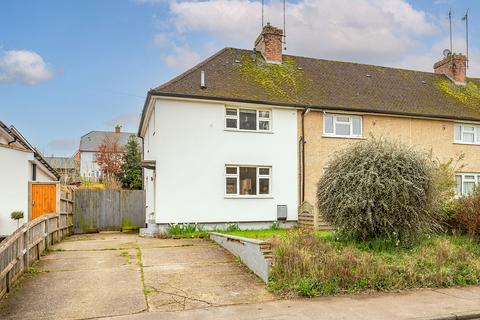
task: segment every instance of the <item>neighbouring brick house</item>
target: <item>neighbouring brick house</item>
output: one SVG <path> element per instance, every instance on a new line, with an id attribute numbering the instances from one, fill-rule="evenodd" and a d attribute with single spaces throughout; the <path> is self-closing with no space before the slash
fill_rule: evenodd
<path id="1" fill-rule="evenodd" d="M 226 222 L 239 222 L 241 227 L 264 227 L 281 218 L 296 223 L 299 204 L 309 203 L 315 206 L 316 185 L 330 158 L 341 148 L 372 136 L 381 136 L 405 142 L 421 150 L 431 150 L 434 156 L 444 161 L 464 154 L 464 167 L 456 174 L 458 194 L 468 194 L 480 179 L 480 79 L 467 77 L 465 56 L 458 54 L 450 55 L 434 64 L 433 73 L 288 55 L 282 54 L 282 31 L 267 24 L 255 42 L 255 51 L 225 48 L 181 75 L 148 92 L 138 133 L 145 140 L 144 158 L 147 216 L 152 230 L 174 222 L 195 222 L 216 225 Z"/>

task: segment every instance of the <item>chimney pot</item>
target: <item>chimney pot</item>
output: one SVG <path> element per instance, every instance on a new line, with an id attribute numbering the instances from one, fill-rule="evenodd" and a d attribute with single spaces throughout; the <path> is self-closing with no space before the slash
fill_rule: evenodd
<path id="1" fill-rule="evenodd" d="M 122 126 L 118 125 L 116 126 L 115 127 L 115 133 L 119 134 L 121 131 L 121 127 Z"/>
<path id="2" fill-rule="evenodd" d="M 263 27 L 261 34 L 257 38 L 255 42 L 255 49 L 260 52 L 267 63 L 271 63 L 282 64 L 282 42 L 283 30 L 272 26 L 271 26 L 269 22 Z"/>
<path id="3" fill-rule="evenodd" d="M 466 56 L 459 54 L 451 54 L 439 61 L 434 64 L 434 72 L 437 74 L 443 74 L 449 78 L 453 82 L 458 85 L 466 85 L 466 79 L 467 81 L 466 72 Z"/>

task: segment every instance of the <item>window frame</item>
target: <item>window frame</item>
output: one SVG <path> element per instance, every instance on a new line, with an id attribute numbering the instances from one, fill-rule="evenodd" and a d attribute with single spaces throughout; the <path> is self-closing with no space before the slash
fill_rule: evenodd
<path id="1" fill-rule="evenodd" d="M 259 108 L 243 107 L 225 106 L 225 112 L 224 129 L 227 131 L 255 132 L 266 133 L 272 133 L 272 116 L 273 114 L 272 109 Z M 254 110 L 256 113 L 256 126 L 254 130 L 246 129 L 240 129 L 240 114 L 241 110 Z M 227 124 L 227 119 L 236 119 L 236 128 L 228 127 Z M 268 122 L 269 130 L 264 130 L 260 129 L 260 122 Z M 226 110 L 236 110 L 236 115 L 228 115 Z M 268 112 L 269 116 L 268 118 L 262 117 L 260 115 L 261 112 Z"/>
<path id="2" fill-rule="evenodd" d="M 224 194 L 225 198 L 272 198 L 272 166 L 264 165 L 247 165 L 229 164 L 224 165 Z M 240 168 L 255 168 L 256 170 L 255 176 L 256 182 L 256 194 L 250 195 L 251 194 L 243 195 L 240 194 Z M 236 178 L 236 193 L 227 193 L 227 178 Z M 260 193 L 260 179 L 268 179 L 269 187 L 269 193 L 267 194 Z M 227 173 L 227 168 L 236 168 L 236 174 Z M 264 174 L 260 174 L 260 169 L 269 169 L 269 175 Z"/>
<path id="3" fill-rule="evenodd" d="M 460 189 L 460 193 L 459 195 L 457 191 L 458 189 L 458 184 L 455 188 L 456 197 L 461 197 L 469 195 L 465 193 L 464 192 L 465 188 L 464 184 L 466 183 L 464 182 L 474 182 L 475 184 L 475 188 L 479 186 L 480 184 L 480 173 L 476 172 L 478 173 L 457 173 L 456 172 L 455 177 L 456 182 L 457 177 L 460 177 L 460 186 L 459 191 Z M 474 179 L 465 179 L 466 176 L 474 176 Z"/>
<path id="4" fill-rule="evenodd" d="M 480 145 L 480 125 L 476 124 L 460 123 L 454 123 L 453 133 L 454 143 L 461 144 L 476 145 Z M 471 142 L 465 141 L 464 136 L 465 133 L 468 133 L 473 134 L 473 142 Z M 455 132 L 456 128 L 459 128 L 459 132 L 460 140 L 456 139 Z M 473 128 L 473 131 L 466 131 L 465 129 L 466 127 L 471 128 Z"/>
<path id="5" fill-rule="evenodd" d="M 323 136 L 328 137 L 352 138 L 363 138 L 363 116 L 359 115 L 349 114 L 341 114 L 323 113 Z M 349 124 L 349 135 L 341 134 L 337 134 L 337 124 L 339 123 L 344 125 Z M 360 134 L 353 134 L 354 128 L 353 130 L 354 124 L 353 126 L 354 119 L 358 119 L 360 126 Z M 327 117 L 332 117 L 332 128 L 333 132 L 326 132 L 326 123 Z M 338 118 L 348 118 L 348 122 L 338 121 Z"/>

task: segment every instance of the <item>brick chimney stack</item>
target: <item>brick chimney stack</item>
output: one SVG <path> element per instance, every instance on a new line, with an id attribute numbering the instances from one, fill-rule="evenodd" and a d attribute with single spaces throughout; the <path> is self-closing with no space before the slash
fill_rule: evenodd
<path id="1" fill-rule="evenodd" d="M 115 127 L 115 133 L 118 134 L 121 132 L 121 127 L 122 126 L 118 125 L 116 126 Z"/>
<path id="2" fill-rule="evenodd" d="M 458 85 L 466 85 L 466 79 L 467 81 L 466 72 L 466 56 L 459 54 L 451 54 L 434 64 L 434 72 L 437 74 L 443 74 L 447 76 L 453 82 Z"/>
<path id="3" fill-rule="evenodd" d="M 267 25 L 263 27 L 261 34 L 257 38 L 255 42 L 255 49 L 260 52 L 267 63 L 271 63 L 282 64 L 282 42 L 283 30 L 272 26 L 268 22 Z"/>

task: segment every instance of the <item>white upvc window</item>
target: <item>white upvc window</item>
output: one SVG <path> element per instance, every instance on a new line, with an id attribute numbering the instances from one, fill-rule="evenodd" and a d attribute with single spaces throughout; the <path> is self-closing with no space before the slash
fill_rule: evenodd
<path id="1" fill-rule="evenodd" d="M 251 166 L 229 165 L 225 165 L 225 192 L 226 196 L 269 196 L 271 193 L 271 167 L 267 166 Z"/>
<path id="2" fill-rule="evenodd" d="M 254 131 L 267 132 L 271 131 L 271 119 L 272 111 L 269 109 L 251 109 L 245 108 L 227 107 L 225 114 L 225 128 L 229 130 L 250 131 Z"/>
<path id="3" fill-rule="evenodd" d="M 323 129 L 324 127 L 323 133 L 325 136 L 344 137 L 362 137 L 362 117 L 357 115 L 337 114 L 331 114 L 325 113 L 324 116 Z"/>
<path id="4" fill-rule="evenodd" d="M 480 126 L 478 125 L 464 124 L 454 124 L 454 142 L 456 143 L 469 144 L 480 144 Z"/>
<path id="5" fill-rule="evenodd" d="M 457 182 L 456 188 L 456 192 L 457 196 L 466 196 L 472 193 L 480 182 L 480 173 L 459 173 L 455 175 L 456 184 Z"/>

